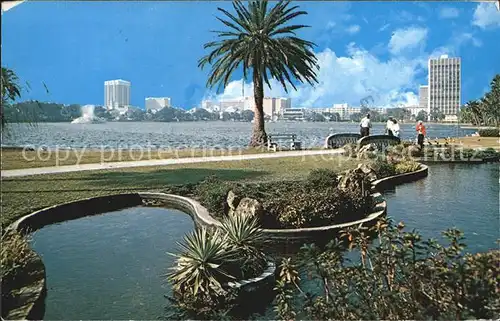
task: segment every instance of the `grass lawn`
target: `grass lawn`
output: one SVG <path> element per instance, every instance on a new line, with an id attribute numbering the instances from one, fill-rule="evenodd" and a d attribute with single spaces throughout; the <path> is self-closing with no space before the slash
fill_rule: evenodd
<path id="1" fill-rule="evenodd" d="M 19 148 L 1 148 L 1 162 L 2 170 L 44 167 L 68 165 L 130 161 L 183 158 L 196 157 L 224 156 L 254 154 L 261 153 L 275 153 L 273 152 L 268 152 L 266 148 L 219 149 L 213 149 L 209 148 L 203 149 L 157 150 L 145 151 L 136 150 L 84 149 L 41 151 L 24 151 Z"/>
<path id="2" fill-rule="evenodd" d="M 452 144 L 454 144 L 466 148 L 486 148 L 490 147 L 495 149 L 500 150 L 500 138 L 496 137 L 461 137 L 453 139 Z M 440 138 L 438 141 L 442 144 L 444 144 L 445 140 Z"/>
<path id="3" fill-rule="evenodd" d="M 296 179 L 304 178 L 312 169 L 321 168 L 328 168 L 340 171 L 355 167 L 360 162 L 354 159 L 333 155 L 318 155 L 314 156 L 294 157 L 223 162 L 215 162 L 195 164 L 182 164 L 165 167 L 160 166 L 94 171 L 88 171 L 2 179 L 2 213 L 1 222 L 3 227 L 17 218 L 38 209 L 57 204 L 85 198 L 134 191 L 167 191 L 169 185 L 178 184 L 196 183 L 210 175 L 215 175 L 221 179 L 234 181 L 263 180 Z"/>

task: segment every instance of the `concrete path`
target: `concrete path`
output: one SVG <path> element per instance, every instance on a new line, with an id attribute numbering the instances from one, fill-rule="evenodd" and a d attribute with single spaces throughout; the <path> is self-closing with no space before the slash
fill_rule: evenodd
<path id="1" fill-rule="evenodd" d="M 344 151 L 341 149 L 334 150 L 315 150 L 291 151 L 271 153 L 251 154 L 244 155 L 224 156 L 198 157 L 185 158 L 165 159 L 154 160 L 134 161 L 119 162 L 99 163 L 76 165 L 56 166 L 48 167 L 32 168 L 8 170 L 1 170 L 1 178 L 47 174 L 51 174 L 72 172 L 111 169 L 139 167 L 156 166 L 212 162 L 233 161 L 287 157 L 313 156 L 316 155 L 333 155 L 340 154 Z"/>

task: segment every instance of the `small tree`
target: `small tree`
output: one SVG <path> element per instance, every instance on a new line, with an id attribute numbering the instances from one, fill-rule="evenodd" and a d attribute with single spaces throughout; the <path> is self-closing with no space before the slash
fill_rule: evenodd
<path id="1" fill-rule="evenodd" d="M 426 121 L 428 118 L 427 112 L 422 110 L 417 114 L 416 119 L 418 121 Z"/>
<path id="2" fill-rule="evenodd" d="M 198 65 L 202 68 L 209 63 L 212 67 L 206 85 L 211 88 L 218 83 L 220 89 L 225 88 L 229 82 L 234 71 L 242 66 L 245 81 L 251 71 L 254 86 L 255 112 L 252 138 L 250 146 L 260 146 L 266 144 L 267 138 L 264 126 L 263 100 L 264 96 L 264 83 L 271 89 L 270 78 L 277 79 L 287 93 L 287 83 L 295 89 L 294 79 L 312 84 L 316 83 L 317 59 L 312 49 L 316 44 L 297 37 L 296 31 L 308 26 L 303 25 L 287 25 L 296 17 L 307 14 L 307 12 L 298 10 L 299 6 L 290 6 L 290 1 L 279 1 L 269 10 L 267 0 L 251 0 L 246 7 L 238 0 L 233 2 L 234 15 L 221 7 L 217 9 L 225 15 L 224 19 L 217 17 L 228 29 L 224 31 L 217 31 L 219 40 L 205 44 L 204 49 L 211 48 L 211 52 L 200 60 Z"/>
<path id="3" fill-rule="evenodd" d="M 1 84 L 2 100 L 0 109 L 1 127 L 0 127 L 2 132 L 5 127 L 7 121 L 5 118 L 4 107 L 9 105 L 15 101 L 16 99 L 21 97 L 21 88 L 19 84 L 19 80 L 16 74 L 11 70 L 5 67 L 1 67 Z"/>

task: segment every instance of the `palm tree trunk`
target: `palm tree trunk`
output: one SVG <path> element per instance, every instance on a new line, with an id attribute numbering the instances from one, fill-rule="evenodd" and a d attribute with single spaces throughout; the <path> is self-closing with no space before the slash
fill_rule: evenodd
<path id="1" fill-rule="evenodd" d="M 256 71 L 254 66 L 253 74 L 254 94 L 255 103 L 254 114 L 254 120 L 252 137 L 250 142 L 250 146 L 257 147 L 265 145 L 267 141 L 267 135 L 265 131 L 264 124 L 263 100 L 264 96 L 263 79 L 259 72 Z"/>

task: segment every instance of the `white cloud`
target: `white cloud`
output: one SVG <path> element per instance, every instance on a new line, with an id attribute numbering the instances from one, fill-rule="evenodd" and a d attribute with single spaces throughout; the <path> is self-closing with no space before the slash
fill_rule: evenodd
<path id="1" fill-rule="evenodd" d="M 480 46 L 482 43 L 471 33 L 456 33 L 446 42 L 442 46 L 429 51 L 424 48 L 427 29 L 409 28 L 395 33 L 390 39 L 394 49 L 396 48 L 402 52 L 396 55 L 392 55 L 387 59 L 381 59 L 371 50 L 367 50 L 354 43 L 348 44 L 345 56 L 340 56 L 334 51 L 328 48 L 316 54 L 320 68 L 317 77 L 319 83 L 312 87 L 307 84 L 299 84 L 296 91 L 290 88 L 288 95 L 277 81 L 271 80 L 272 89 L 265 87 L 265 95 L 274 97 L 287 96 L 292 98 L 292 105 L 296 107 L 326 107 L 331 106 L 335 103 L 347 103 L 353 106 L 359 106 L 362 99 L 370 96 L 374 99 L 373 104 L 379 106 L 413 106 L 418 105 L 418 87 L 421 79 L 426 75 L 428 58 L 438 56 L 442 54 L 458 55 L 461 47 L 468 45 Z M 216 100 L 242 97 L 242 79 L 230 83 L 222 95 L 214 95 L 207 97 Z M 245 83 L 244 88 L 245 95 L 253 96 L 253 83 Z M 403 49 L 414 48 L 416 43 L 421 45 L 421 49 L 416 56 Z M 410 37 L 411 42 L 395 42 L 402 34 Z"/>
<path id="2" fill-rule="evenodd" d="M 483 2 L 479 3 L 474 12 L 472 24 L 481 28 L 481 29 L 500 27 L 500 12 L 493 3 L 487 3 Z"/>
<path id="3" fill-rule="evenodd" d="M 457 18 L 460 14 L 459 10 L 453 7 L 442 7 L 439 13 L 439 16 L 444 19 L 450 19 Z"/>
<path id="4" fill-rule="evenodd" d="M 392 58 L 387 61 L 382 61 L 367 51 L 352 43 L 347 47 L 348 56 L 339 56 L 330 49 L 317 53 L 318 63 L 320 67 L 318 74 L 318 84 L 313 87 L 305 84 L 298 85 L 295 92 L 291 87 L 288 96 L 275 79 L 271 81 L 272 89 L 265 88 L 265 95 L 274 97 L 285 96 L 291 97 L 293 106 L 308 107 L 326 107 L 336 103 L 346 102 L 354 106 L 359 106 L 361 99 L 371 96 L 377 106 L 403 106 L 419 104 L 416 95 L 411 88 L 417 88 L 419 84 L 415 83 L 415 77 L 422 68 L 418 60 L 407 60 L 403 58 Z M 223 94 L 216 96 L 216 100 L 242 97 L 242 80 L 230 82 Z M 246 95 L 253 95 L 253 83 L 246 83 L 244 90 Z"/>
<path id="5" fill-rule="evenodd" d="M 481 47 L 483 43 L 480 39 L 475 38 L 472 33 L 465 32 L 460 34 L 455 34 L 452 36 L 447 44 L 434 49 L 429 56 L 435 58 L 442 55 L 459 56 L 459 52 L 461 47 L 465 45 L 471 44 L 475 47 Z"/>
<path id="6" fill-rule="evenodd" d="M 399 54 L 405 50 L 412 49 L 424 44 L 427 36 L 428 31 L 426 28 L 414 27 L 410 27 L 403 29 L 398 29 L 393 33 L 389 43 L 389 49 L 392 54 Z"/>
<path id="7" fill-rule="evenodd" d="M 346 32 L 350 33 L 348 34 L 354 34 L 360 31 L 361 27 L 358 25 L 352 25 L 350 26 L 346 29 Z"/>

